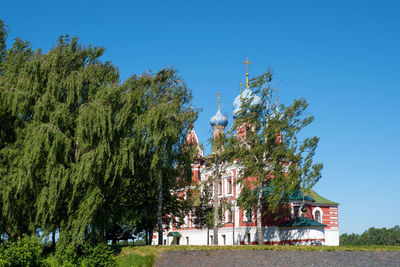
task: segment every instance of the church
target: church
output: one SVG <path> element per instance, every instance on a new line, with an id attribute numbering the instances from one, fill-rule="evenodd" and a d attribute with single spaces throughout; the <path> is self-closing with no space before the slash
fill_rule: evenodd
<path id="1" fill-rule="evenodd" d="M 307 195 L 299 190 L 289 195 L 289 201 L 286 205 L 289 211 L 278 219 L 263 213 L 262 222 L 263 244 L 272 245 L 318 245 L 339 246 L 338 203 L 331 201 L 312 190 Z M 256 215 L 254 211 L 245 211 L 238 206 L 237 200 L 240 196 L 241 188 L 236 182 L 241 168 L 238 164 L 232 164 L 226 168 L 218 183 L 218 198 L 231 203 L 230 207 L 223 209 L 222 218 L 218 232 L 218 245 L 257 245 Z M 214 238 L 212 229 L 200 229 L 194 224 L 195 217 L 191 211 L 184 219 L 181 225 L 171 223 L 163 233 L 163 245 L 212 245 Z M 211 168 L 207 167 L 203 160 L 192 165 L 192 183 L 199 183 L 207 181 L 212 174 Z M 214 137 L 218 136 L 218 131 L 224 131 L 229 119 L 221 113 L 218 94 L 218 109 L 216 113 L 210 120 Z M 253 101 L 259 101 L 258 95 L 253 94 L 249 86 L 247 68 L 246 75 L 246 89 L 235 98 L 233 105 L 234 109 L 233 119 L 240 108 L 242 98 L 247 97 Z M 187 141 L 197 147 L 200 157 L 205 157 L 194 128 L 188 133 Z M 153 236 L 152 244 L 158 244 L 158 236 L 156 231 Z M 249 64 L 248 59 L 244 63 Z"/>

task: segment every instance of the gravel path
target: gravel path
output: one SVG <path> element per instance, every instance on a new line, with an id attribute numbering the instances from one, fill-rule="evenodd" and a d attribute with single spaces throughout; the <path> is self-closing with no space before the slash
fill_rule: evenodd
<path id="1" fill-rule="evenodd" d="M 342 266 L 400 266 L 400 251 L 285 251 L 263 250 L 216 250 L 214 251 L 165 251 L 156 261 L 155 266 L 159 267 L 166 266 L 216 266 L 220 267 L 225 266 L 292 266 L 333 266 L 337 267 Z"/>

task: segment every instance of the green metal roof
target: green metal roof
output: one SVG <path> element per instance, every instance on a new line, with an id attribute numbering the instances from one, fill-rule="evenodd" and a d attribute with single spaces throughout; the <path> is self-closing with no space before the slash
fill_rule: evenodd
<path id="1" fill-rule="evenodd" d="M 321 226 L 325 227 L 326 225 L 311 219 L 304 217 L 299 217 L 283 223 L 280 225 L 278 226 L 283 227 L 294 227 L 311 226 Z"/>
<path id="2" fill-rule="evenodd" d="M 299 190 L 296 190 L 290 194 L 289 197 L 290 200 L 303 200 L 303 192 Z M 314 202 L 315 200 L 311 197 L 305 194 L 304 196 L 304 200 L 306 200 Z"/>
<path id="3" fill-rule="evenodd" d="M 303 192 L 300 190 L 295 190 L 289 195 L 289 199 L 292 200 L 303 200 Z M 263 196 L 266 196 L 272 192 L 273 188 L 273 186 L 265 186 L 263 192 Z M 306 201 L 310 201 L 314 202 L 315 200 L 311 197 L 307 195 L 304 195 L 304 200 Z M 251 190 L 253 191 L 258 190 L 258 186 Z"/>
<path id="4" fill-rule="evenodd" d="M 310 193 L 308 195 L 312 197 L 315 201 L 314 205 L 315 204 L 320 204 L 335 205 L 339 205 L 339 203 L 334 202 L 327 199 L 323 197 L 318 194 L 313 190 L 310 190 Z"/>
<path id="5" fill-rule="evenodd" d="M 180 237 L 181 237 L 181 234 L 178 232 L 169 232 L 167 236 Z"/>

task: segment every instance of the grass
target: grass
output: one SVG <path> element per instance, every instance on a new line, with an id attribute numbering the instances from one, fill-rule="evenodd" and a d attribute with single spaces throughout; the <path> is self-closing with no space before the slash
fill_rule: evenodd
<path id="1" fill-rule="evenodd" d="M 400 251 L 400 246 L 323 246 L 274 246 L 264 245 L 262 246 L 254 245 L 240 246 L 147 246 L 123 247 L 121 252 L 117 257 L 117 262 L 119 266 L 153 266 L 156 258 L 164 251 L 180 250 L 185 251 L 202 250 L 202 251 L 225 250 L 274 250 L 297 251 L 301 250 L 310 251 Z"/>

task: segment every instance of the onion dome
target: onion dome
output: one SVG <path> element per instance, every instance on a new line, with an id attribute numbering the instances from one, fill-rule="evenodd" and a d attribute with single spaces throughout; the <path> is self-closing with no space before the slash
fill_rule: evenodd
<path id="1" fill-rule="evenodd" d="M 221 113 L 219 108 L 217 112 L 210 120 L 211 127 L 220 126 L 226 127 L 228 123 L 228 118 Z"/>
<path id="2" fill-rule="evenodd" d="M 220 94 L 219 92 L 217 93 L 218 97 L 218 110 L 216 114 L 210 119 L 210 123 L 212 127 L 221 126 L 226 127 L 228 123 L 228 118 L 221 113 L 220 108 Z"/>
<path id="3" fill-rule="evenodd" d="M 234 99 L 233 106 L 233 114 L 234 118 L 236 118 L 238 113 L 240 110 L 242 102 L 250 101 L 251 98 L 251 101 L 250 106 L 254 106 L 260 103 L 261 101 L 260 97 L 259 97 L 252 92 L 247 86 L 246 89 Z"/>

